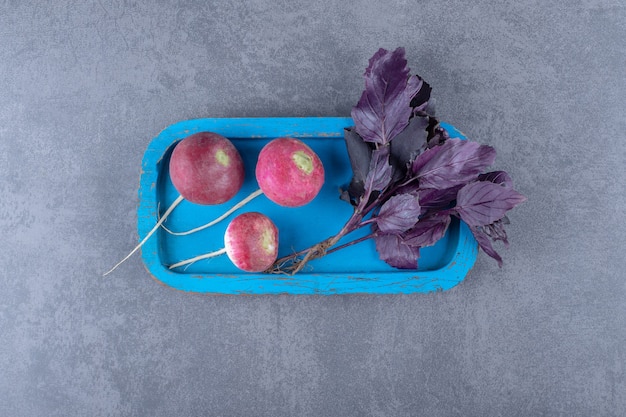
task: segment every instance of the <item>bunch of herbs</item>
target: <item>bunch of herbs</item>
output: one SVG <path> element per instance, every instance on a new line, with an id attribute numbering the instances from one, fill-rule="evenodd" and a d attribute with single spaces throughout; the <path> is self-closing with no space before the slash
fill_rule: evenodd
<path id="1" fill-rule="evenodd" d="M 355 126 L 345 129 L 344 136 L 353 174 L 351 181 L 341 192 L 340 197 L 353 206 L 354 212 L 338 233 L 306 249 L 277 260 L 268 272 L 296 274 L 309 262 L 332 252 L 368 239 L 373 239 L 380 258 L 393 267 L 403 269 L 417 269 L 421 248 L 433 245 L 444 236 L 454 217 L 459 218 L 467 224 L 482 250 L 501 266 L 503 260 L 491 244 L 497 240 L 509 245 L 504 227 L 508 222 L 507 212 L 527 199 L 513 188 L 511 177 L 505 171 L 487 171 L 497 158 L 495 148 L 472 141 L 450 137 L 434 115 L 430 98 L 431 88 L 420 76 L 410 74 L 403 47 L 392 51 L 380 49 L 371 58 L 364 74 L 365 89 L 351 114 Z M 339 246 L 339 241 L 351 232 L 366 226 L 371 227 L 371 233 Z"/>

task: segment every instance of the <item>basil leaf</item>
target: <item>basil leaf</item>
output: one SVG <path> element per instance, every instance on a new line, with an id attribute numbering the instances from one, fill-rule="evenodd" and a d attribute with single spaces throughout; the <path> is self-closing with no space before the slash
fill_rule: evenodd
<path id="1" fill-rule="evenodd" d="M 381 260 L 393 267 L 401 269 L 417 269 L 418 265 L 419 251 L 419 247 L 413 247 L 403 243 L 401 238 L 396 235 L 379 235 L 374 238 L 377 251 Z"/>
<path id="2" fill-rule="evenodd" d="M 456 139 L 449 139 L 442 144 L 429 149 L 419 155 L 413 163 L 411 168 L 414 176 L 419 177 L 420 188 L 431 188 L 444 189 L 467 183 L 476 179 L 481 172 L 495 161 L 496 153 L 492 147 L 466 140 Z"/>
<path id="3" fill-rule="evenodd" d="M 410 102 L 420 89 L 422 85 L 422 81 L 415 76 L 409 76 L 409 70 L 403 47 L 391 52 L 381 48 L 369 61 L 369 65 L 364 72 L 365 88 L 360 99 L 357 104 L 352 110 L 351 115 L 355 123 L 356 132 L 367 142 L 371 142 L 383 145 L 388 143 L 406 127 L 412 112 Z"/>
<path id="4" fill-rule="evenodd" d="M 482 181 L 477 181 L 468 184 L 459 190 L 457 197 L 457 203 L 454 209 L 467 224 L 471 226 L 485 226 L 495 222 L 503 218 L 508 210 L 525 201 L 526 197 L 520 194 L 512 188 L 490 182 Z"/>
<path id="5" fill-rule="evenodd" d="M 385 233 L 400 234 L 408 230 L 419 221 L 420 207 L 417 197 L 409 194 L 403 194 L 390 197 L 382 206 L 376 219 L 379 230 Z"/>

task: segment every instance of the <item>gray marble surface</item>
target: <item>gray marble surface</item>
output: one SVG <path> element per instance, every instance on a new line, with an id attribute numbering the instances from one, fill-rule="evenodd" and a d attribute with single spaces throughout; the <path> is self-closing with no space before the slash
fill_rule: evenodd
<path id="1" fill-rule="evenodd" d="M 248 1 L 244 2 L 152 1 L 27 2 L 0 0 L 0 264 L 0 416 L 623 416 L 626 411 L 626 298 L 625 239 L 626 7 L 622 0 L 494 1 Z M 151 280 L 137 255 L 107 279 L 101 275 L 136 243 L 137 190 L 141 157 L 151 138 L 174 121 L 200 117 L 271 116 L 347 116 L 360 94 L 366 60 L 380 47 L 405 47 L 411 68 L 433 85 L 439 115 L 474 139 L 498 149 L 497 167 L 509 171 L 528 201 L 511 213 L 510 250 L 503 250 L 503 269 L 482 253 L 468 278 L 450 291 L 423 295 L 373 296 L 202 296 L 174 291 Z"/>

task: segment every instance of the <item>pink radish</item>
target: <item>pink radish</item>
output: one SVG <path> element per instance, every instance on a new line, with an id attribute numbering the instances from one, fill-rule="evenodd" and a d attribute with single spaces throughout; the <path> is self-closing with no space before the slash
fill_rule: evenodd
<path id="1" fill-rule="evenodd" d="M 220 204 L 230 199 L 240 190 L 244 180 L 244 170 L 243 161 L 239 153 L 230 140 L 218 134 L 210 132 L 199 132 L 182 139 L 175 147 L 171 155 L 169 165 L 169 172 L 173 185 L 180 194 L 161 217 L 153 228 L 137 246 L 123 259 L 103 275 L 108 275 L 137 251 L 158 229 L 170 214 L 184 199 L 193 203 L 205 205 Z"/>
<path id="2" fill-rule="evenodd" d="M 271 266 L 277 258 L 278 250 L 278 230 L 270 218 L 261 213 L 255 212 L 247 212 L 236 217 L 229 223 L 224 236 L 224 248 L 213 252 L 201 255 L 170 265 L 169 270 L 182 266 L 221 255 L 225 253 L 237 268 L 247 272 L 262 272 Z"/>
<path id="3" fill-rule="evenodd" d="M 306 144 L 299 140 L 285 137 L 276 139 L 267 144 L 260 152 L 257 163 L 255 173 L 259 185 L 264 194 L 272 201 L 282 206 L 291 207 L 297 207 L 305 205 L 315 198 L 324 183 L 324 170 L 321 160 Z"/>
<path id="4" fill-rule="evenodd" d="M 207 205 L 214 205 L 223 203 L 229 200 L 240 190 L 244 180 L 244 168 L 242 158 L 232 142 L 219 134 L 207 132 L 201 132 L 190 136 L 180 142 L 173 150 L 169 165 L 169 173 L 174 186 L 184 199 L 196 204 Z"/>
<path id="5" fill-rule="evenodd" d="M 272 201 L 279 205 L 289 207 L 298 207 L 307 204 L 317 196 L 324 182 L 324 167 L 318 155 L 308 146 L 300 140 L 288 137 L 281 137 L 271 141 L 263 147 L 258 157 L 255 173 L 260 188 L 238 203 L 218 218 L 208 223 L 190 230 L 177 233 L 166 228 L 169 233 L 176 235 L 186 235 L 206 229 L 221 221 L 259 195 L 264 194 Z"/>

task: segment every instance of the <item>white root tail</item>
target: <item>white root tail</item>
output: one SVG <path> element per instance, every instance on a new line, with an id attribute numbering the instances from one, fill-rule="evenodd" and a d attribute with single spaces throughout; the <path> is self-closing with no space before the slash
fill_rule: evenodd
<path id="1" fill-rule="evenodd" d="M 138 245 L 123 259 L 107 272 L 102 275 L 106 276 L 112 272 L 124 262 L 132 256 L 158 229 L 178 204 L 179 205 L 184 199 L 180 194 L 167 210 L 162 217 L 160 217 L 157 223 Z"/>
<path id="2" fill-rule="evenodd" d="M 203 230 L 212 226 L 227 218 L 231 214 L 236 211 L 255 198 L 263 194 L 262 190 L 258 189 L 249 195 L 231 208 L 219 217 L 212 221 L 208 223 L 190 230 L 182 232 L 174 232 L 169 229 L 164 225 L 162 225 L 163 229 L 169 233 L 173 235 L 180 236 L 187 235 Z"/>
<path id="3" fill-rule="evenodd" d="M 181 261 L 171 265 L 167 268 L 172 269 L 173 269 L 181 266 L 190 264 L 196 262 L 200 260 L 212 258 L 223 254 L 226 253 L 226 248 L 223 248 L 216 251 L 197 256 L 196 257 Z"/>

